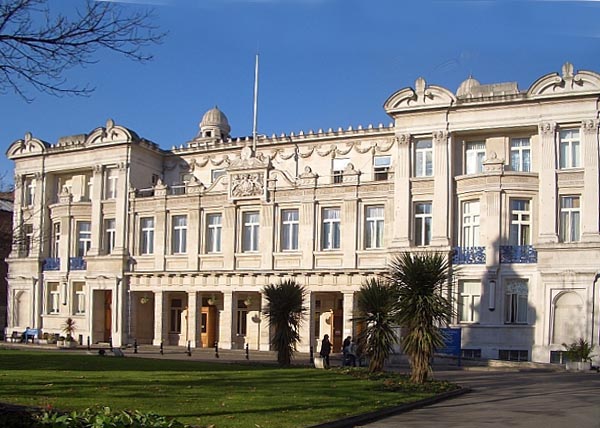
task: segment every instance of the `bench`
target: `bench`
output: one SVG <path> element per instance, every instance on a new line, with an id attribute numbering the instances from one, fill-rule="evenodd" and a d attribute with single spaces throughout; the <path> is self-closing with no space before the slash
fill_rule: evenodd
<path id="1" fill-rule="evenodd" d="M 31 338 L 31 343 L 35 343 L 35 340 L 38 339 L 39 333 L 39 329 L 37 329 L 27 328 L 24 333 L 25 341 L 25 343 L 28 343 Z"/>

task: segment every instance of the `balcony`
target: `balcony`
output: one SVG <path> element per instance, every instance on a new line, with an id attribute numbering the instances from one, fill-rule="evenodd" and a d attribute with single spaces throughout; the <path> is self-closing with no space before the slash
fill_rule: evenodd
<path id="1" fill-rule="evenodd" d="M 82 257 L 70 257 L 69 260 L 69 269 L 72 270 L 86 270 L 86 267 L 87 268 L 85 259 Z"/>
<path id="2" fill-rule="evenodd" d="M 47 258 L 43 260 L 42 265 L 42 270 L 45 271 L 56 271 L 60 270 L 60 258 Z"/>
<path id="3" fill-rule="evenodd" d="M 485 264 L 486 258 L 485 247 L 454 247 L 453 250 L 452 260 L 452 264 Z"/>
<path id="4" fill-rule="evenodd" d="M 510 246 L 500 246 L 500 263 L 537 263 L 537 251 L 530 245 L 514 246 L 508 245 Z"/>

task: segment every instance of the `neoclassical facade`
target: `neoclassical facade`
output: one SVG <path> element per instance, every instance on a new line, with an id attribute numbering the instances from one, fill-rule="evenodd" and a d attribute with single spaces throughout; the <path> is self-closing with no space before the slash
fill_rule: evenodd
<path id="1" fill-rule="evenodd" d="M 74 318 L 82 341 L 181 345 L 269 350 L 270 329 L 262 312 L 264 285 L 292 278 L 306 287 L 308 314 L 301 331 L 300 351 L 307 351 L 328 333 L 338 351 L 344 337 L 357 333 L 352 321 L 356 293 L 364 280 L 382 271 L 396 252 L 434 250 L 449 253 L 460 275 L 452 291 L 457 313 L 452 326 L 462 328 L 463 354 L 472 357 L 559 362 L 563 343 L 584 337 L 599 350 L 600 209 L 599 136 L 600 75 L 590 71 L 577 71 L 567 62 L 560 72 L 542 76 L 523 92 L 515 83 L 481 84 L 471 76 L 454 92 L 419 78 L 414 85 L 393 93 L 383 104 L 392 124 L 342 129 L 329 129 L 268 136 L 233 138 L 227 118 L 217 107 L 204 114 L 197 137 L 168 151 L 111 120 L 88 134 L 67 136 L 51 144 L 29 134 L 11 145 L 6 155 L 15 162 L 15 226 L 23 235 L 9 257 L 8 333 L 30 326 L 58 334 L 67 316 Z"/>

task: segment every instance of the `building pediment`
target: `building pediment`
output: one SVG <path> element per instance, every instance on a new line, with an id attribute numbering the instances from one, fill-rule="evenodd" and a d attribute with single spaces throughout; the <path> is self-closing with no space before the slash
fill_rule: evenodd
<path id="1" fill-rule="evenodd" d="M 46 143 L 38 139 L 33 137 L 31 133 L 27 132 L 25 135 L 24 139 L 20 139 L 12 143 L 6 152 L 6 156 L 10 159 L 17 157 L 34 155 L 41 154 L 45 152 L 47 147 Z"/>
<path id="2" fill-rule="evenodd" d="M 122 126 L 116 125 L 112 119 L 108 119 L 105 127 L 99 127 L 92 131 L 87 137 L 84 144 L 87 145 L 122 142 L 135 141 L 139 140 L 138 134 Z"/>
<path id="3" fill-rule="evenodd" d="M 567 62 L 563 66 L 561 76 L 557 73 L 551 73 L 541 77 L 532 84 L 527 93 L 528 96 L 534 98 L 538 97 L 575 94 L 586 92 L 595 93 L 600 92 L 600 74 L 589 71 L 580 71 L 574 72 L 574 68 L 572 64 Z"/>
<path id="4" fill-rule="evenodd" d="M 415 88 L 405 88 L 398 91 L 393 94 L 385 101 L 384 106 L 386 113 L 391 114 L 398 112 L 421 109 L 450 106 L 454 104 L 456 100 L 455 95 L 450 91 L 440 86 L 434 85 L 427 85 L 426 80 L 419 76 L 415 83 Z"/>

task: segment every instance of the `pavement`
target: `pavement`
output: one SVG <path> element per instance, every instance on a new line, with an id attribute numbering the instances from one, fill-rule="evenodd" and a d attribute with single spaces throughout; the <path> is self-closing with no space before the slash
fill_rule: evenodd
<path id="1" fill-rule="evenodd" d="M 434 378 L 450 381 L 471 389 L 470 393 L 455 397 L 420 408 L 406 411 L 363 425 L 346 425 L 367 428 L 416 428 L 442 425 L 446 428 L 459 427 L 487 427 L 600 428 L 600 374 L 594 371 L 577 373 L 565 371 L 555 365 L 528 363 L 504 363 L 499 367 L 482 366 L 468 361 L 460 368 L 454 360 L 436 359 L 434 363 Z M 184 347 L 164 346 L 162 355 L 158 347 L 146 345 L 138 347 L 137 353 L 131 348 L 122 349 L 126 357 L 207 361 L 227 363 L 276 364 L 276 352 L 233 350 L 218 350 L 218 356 L 213 348 L 202 349 L 191 348 L 191 356 Z M 85 346 L 72 350 L 57 350 L 56 345 L 3 344 L 2 347 L 48 350 L 78 353 L 97 353 L 103 348 L 108 356 L 114 355 L 107 346 L 95 346 L 89 350 Z M 409 368 L 405 360 L 397 358 L 387 369 L 408 372 Z M 306 353 L 297 353 L 293 364 L 310 365 L 310 355 Z M 332 366 L 341 365 L 340 355 L 333 355 Z"/>

